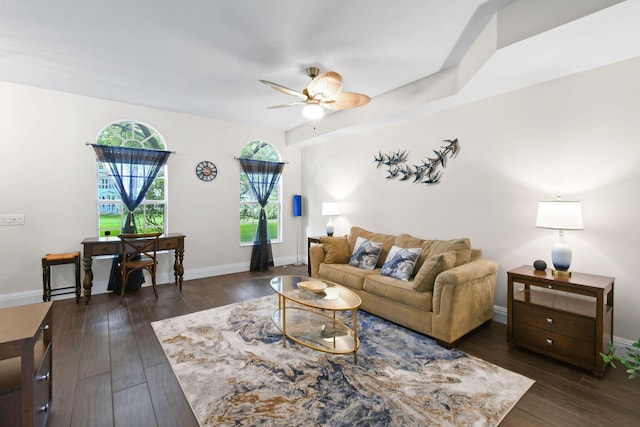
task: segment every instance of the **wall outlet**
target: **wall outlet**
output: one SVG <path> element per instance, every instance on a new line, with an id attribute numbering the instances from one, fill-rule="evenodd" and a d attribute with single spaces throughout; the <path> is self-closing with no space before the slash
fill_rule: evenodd
<path id="1" fill-rule="evenodd" d="M 25 223 L 25 214 L 0 214 L 0 225 L 4 226 L 15 225 L 24 225 Z"/>
<path id="2" fill-rule="evenodd" d="M 11 224 L 14 225 L 24 225 L 25 221 L 25 215 L 23 214 L 12 214 L 11 217 Z"/>

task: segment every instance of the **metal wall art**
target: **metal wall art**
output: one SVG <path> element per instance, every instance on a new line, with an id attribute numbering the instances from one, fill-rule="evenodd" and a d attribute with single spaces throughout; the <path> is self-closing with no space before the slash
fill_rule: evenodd
<path id="1" fill-rule="evenodd" d="M 378 156 L 374 155 L 374 159 L 379 169 L 383 165 L 387 167 L 388 176 L 385 179 L 392 179 L 399 178 L 400 181 L 406 181 L 412 178 L 414 183 L 434 184 L 438 183 L 441 177 L 441 171 L 438 170 L 439 167 L 446 168 L 447 158 L 454 158 L 459 150 L 458 138 L 451 140 L 443 140 L 448 145 L 440 147 L 440 150 L 432 150 L 435 154 L 434 158 L 428 157 L 422 160 L 422 164 L 412 166 L 406 164 L 408 154 L 407 150 L 400 150 L 383 154 L 379 151 Z"/>

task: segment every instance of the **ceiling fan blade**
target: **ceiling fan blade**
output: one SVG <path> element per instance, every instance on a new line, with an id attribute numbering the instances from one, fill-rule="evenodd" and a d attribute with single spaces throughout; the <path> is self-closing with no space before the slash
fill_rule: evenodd
<path id="1" fill-rule="evenodd" d="M 260 80 L 260 82 L 276 90 L 285 94 L 298 97 L 306 100 L 307 96 L 302 93 L 275 83 L 268 81 L 264 80 Z"/>
<path id="2" fill-rule="evenodd" d="M 268 109 L 281 108 L 298 105 L 302 105 L 306 104 L 306 101 L 298 101 L 290 103 L 277 105 L 269 107 L 267 107 Z"/>
<path id="3" fill-rule="evenodd" d="M 328 109 L 333 110 L 339 110 L 353 108 L 362 106 L 370 102 L 370 97 L 366 95 L 358 93 L 346 92 L 342 92 L 333 100 L 326 102 L 321 102 L 322 106 Z"/>
<path id="4" fill-rule="evenodd" d="M 307 91 L 310 97 L 313 98 L 321 95 L 321 100 L 333 100 L 341 93 L 343 78 L 336 72 L 331 71 L 319 75 L 312 80 L 307 87 Z"/>

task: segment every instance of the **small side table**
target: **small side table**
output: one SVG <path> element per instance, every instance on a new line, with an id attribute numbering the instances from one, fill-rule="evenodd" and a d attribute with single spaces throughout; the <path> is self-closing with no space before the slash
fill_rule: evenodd
<path id="1" fill-rule="evenodd" d="M 551 270 L 537 271 L 531 266 L 524 266 L 508 271 L 507 341 L 510 348 L 517 346 L 554 358 L 591 371 L 594 376 L 601 379 L 606 365 L 600 356 L 600 352 L 607 353 L 613 335 L 614 289 L 614 277 L 609 277 L 573 272 L 571 276 L 555 276 Z"/>
<path id="2" fill-rule="evenodd" d="M 312 244 L 320 244 L 320 238 L 323 236 L 312 236 L 307 238 L 308 243 L 307 252 L 308 275 L 311 276 L 310 257 L 310 248 Z"/>

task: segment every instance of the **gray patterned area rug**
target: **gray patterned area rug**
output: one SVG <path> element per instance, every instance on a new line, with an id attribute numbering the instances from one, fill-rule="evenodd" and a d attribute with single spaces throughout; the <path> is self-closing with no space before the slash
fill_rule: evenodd
<path id="1" fill-rule="evenodd" d="M 290 426 L 412 426 L 416 425 L 473 426 L 496 426 L 531 386 L 535 381 L 456 350 L 446 350 L 428 338 L 364 312 L 359 311 L 358 324 L 361 344 L 358 354 L 358 365 L 354 365 L 353 355 L 336 355 L 319 352 L 288 341 L 287 347 L 283 349 L 281 332 L 274 325 L 271 317 L 278 300 L 274 295 L 189 314 L 152 323 L 153 328 L 200 425 L 231 426 L 275 425 Z"/>

